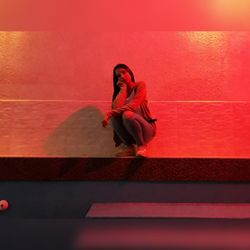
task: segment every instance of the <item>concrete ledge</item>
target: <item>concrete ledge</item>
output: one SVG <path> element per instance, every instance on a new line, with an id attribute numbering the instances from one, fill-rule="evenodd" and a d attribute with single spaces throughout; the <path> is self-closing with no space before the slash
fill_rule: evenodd
<path id="1" fill-rule="evenodd" d="M 113 158 L 25 158 L 8 158 L 2 157 L 0 160 L 0 180 L 77 180 L 120 181 L 124 180 L 137 181 L 222 181 L 245 182 L 250 181 L 250 159 L 235 159 L 203 158 Z"/>

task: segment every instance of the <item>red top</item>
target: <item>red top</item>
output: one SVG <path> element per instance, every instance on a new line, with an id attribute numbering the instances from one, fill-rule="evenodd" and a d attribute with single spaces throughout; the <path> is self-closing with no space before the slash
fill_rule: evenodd
<path id="1" fill-rule="evenodd" d="M 146 90 L 146 86 L 145 82 L 137 82 L 134 88 L 134 95 L 128 103 L 125 103 L 125 99 L 121 102 L 124 104 L 120 107 L 113 108 L 108 114 L 110 117 L 112 116 L 116 117 L 120 115 L 125 111 L 131 111 L 137 113 L 140 108 L 140 113 L 144 118 L 146 120 L 151 123 L 155 126 L 154 122 L 157 120 L 152 118 L 148 107 L 147 95 Z M 114 136 L 113 138 L 115 142 L 116 147 L 120 145 L 121 141 L 117 134 L 114 131 Z M 112 107 L 114 107 L 114 102 L 119 101 L 118 98 L 122 98 L 122 96 L 118 94 L 121 92 L 119 92 L 112 104 Z"/>

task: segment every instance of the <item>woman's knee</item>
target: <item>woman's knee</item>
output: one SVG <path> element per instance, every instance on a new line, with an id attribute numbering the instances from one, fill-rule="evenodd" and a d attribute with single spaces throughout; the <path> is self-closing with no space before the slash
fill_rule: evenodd
<path id="1" fill-rule="evenodd" d="M 134 115 L 134 112 L 130 111 L 124 111 L 122 115 L 122 119 L 125 120 L 131 120 Z"/>

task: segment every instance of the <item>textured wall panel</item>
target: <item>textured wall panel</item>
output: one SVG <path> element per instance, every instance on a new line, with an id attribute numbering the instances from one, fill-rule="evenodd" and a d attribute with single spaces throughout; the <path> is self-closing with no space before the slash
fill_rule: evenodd
<path id="1" fill-rule="evenodd" d="M 149 147 L 151 156 L 206 157 L 250 157 L 249 108 L 250 94 L 249 88 L 250 32 L 244 32 L 128 32 L 120 31 L 118 32 L 0 32 L 0 155 L 46 156 L 50 155 L 71 156 L 111 156 L 114 152 L 111 128 L 104 129 L 99 126 L 104 114 L 109 108 L 112 91 L 112 70 L 115 64 L 122 62 L 131 66 L 137 81 L 142 80 L 147 83 L 148 97 L 153 114 L 159 120 L 157 136 Z"/>
<path id="2" fill-rule="evenodd" d="M 48 0 L 39 1 L 25 0 L 21 2 L 18 0 L 2 0 L 0 4 L 0 29 L 5 30 L 57 30 L 118 31 L 123 30 L 127 31 L 150 30 L 235 30 L 249 28 L 249 6 L 250 4 L 248 0 L 158 0 L 126 0 L 126 4 L 119 3 L 115 0 Z"/>
<path id="3" fill-rule="evenodd" d="M 249 87 L 250 75 L 248 69 L 250 57 L 250 32 L 105 32 L 28 32 L 0 32 L 0 99 L 57 100 L 93 100 L 98 101 L 102 100 L 109 101 L 111 96 L 112 88 L 112 71 L 115 64 L 122 62 L 128 64 L 134 72 L 137 81 L 142 80 L 148 84 L 148 96 L 151 101 L 201 100 L 230 101 L 250 101 L 250 95 Z"/>
<path id="4" fill-rule="evenodd" d="M 110 108 L 110 102 L 95 102 L 91 103 L 71 101 L 63 102 L 38 101 L 34 102 L 29 101 L 15 102 L 1 101 L 0 108 L 4 113 L 1 117 L 0 154 L 12 156 L 94 156 L 98 157 L 105 156 L 113 156 L 115 151 L 112 139 L 112 131 L 111 126 L 105 129 L 101 127 L 101 122 L 103 118 L 103 114 Z M 153 102 L 149 104 L 154 117 L 158 118 L 157 127 L 157 134 L 153 141 L 149 144 L 149 156 L 158 157 L 250 157 L 250 147 L 249 143 L 250 139 L 250 102 Z"/>

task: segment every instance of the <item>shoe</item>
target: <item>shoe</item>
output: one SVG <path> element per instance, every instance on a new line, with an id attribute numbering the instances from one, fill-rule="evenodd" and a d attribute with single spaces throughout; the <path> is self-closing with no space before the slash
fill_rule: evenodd
<path id="1" fill-rule="evenodd" d="M 143 158 L 147 157 L 147 150 L 146 145 L 141 145 L 143 146 L 137 146 L 136 152 L 136 156 L 139 157 L 145 157 Z"/>
<path id="2" fill-rule="evenodd" d="M 134 145 L 128 145 L 122 144 L 120 147 L 119 151 L 114 155 L 117 157 L 123 157 L 132 156 L 136 156 L 136 151 Z"/>

